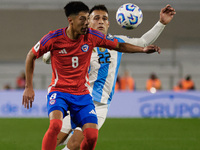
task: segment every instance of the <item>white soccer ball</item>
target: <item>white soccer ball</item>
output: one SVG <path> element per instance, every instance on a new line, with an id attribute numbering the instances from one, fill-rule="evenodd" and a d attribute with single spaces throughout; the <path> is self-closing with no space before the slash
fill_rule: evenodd
<path id="1" fill-rule="evenodd" d="M 130 3 L 126 3 L 128 4 L 124 4 L 120 7 L 119 8 L 116 14 L 116 18 L 117 22 L 122 28 L 129 29 L 134 29 L 138 27 L 141 23 L 143 19 L 143 15 L 141 10 L 137 5 Z"/>

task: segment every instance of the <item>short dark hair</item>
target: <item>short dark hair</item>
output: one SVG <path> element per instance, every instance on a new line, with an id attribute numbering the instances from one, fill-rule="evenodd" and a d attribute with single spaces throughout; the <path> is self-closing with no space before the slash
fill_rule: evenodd
<path id="1" fill-rule="evenodd" d="M 66 5 L 64 8 L 65 12 L 65 14 L 68 18 L 70 15 L 76 15 L 80 14 L 78 13 L 82 11 L 85 12 L 89 12 L 89 9 L 87 5 L 80 1 L 74 1 L 70 2 L 67 4 Z"/>
<path id="2" fill-rule="evenodd" d="M 96 6 L 92 7 L 89 13 L 90 15 L 93 11 L 97 10 L 101 10 L 104 11 L 108 13 L 108 11 L 105 5 L 94 5 Z"/>

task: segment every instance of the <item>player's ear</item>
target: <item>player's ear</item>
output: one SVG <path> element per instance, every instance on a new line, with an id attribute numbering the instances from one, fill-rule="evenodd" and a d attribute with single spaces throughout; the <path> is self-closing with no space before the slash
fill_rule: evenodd
<path id="1" fill-rule="evenodd" d="M 68 16 L 70 17 L 67 18 L 69 23 L 70 25 L 73 21 L 72 17 Z"/>

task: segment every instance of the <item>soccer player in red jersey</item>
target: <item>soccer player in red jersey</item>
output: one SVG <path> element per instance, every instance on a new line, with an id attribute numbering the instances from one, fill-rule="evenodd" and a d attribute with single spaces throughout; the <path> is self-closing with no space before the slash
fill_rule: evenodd
<path id="1" fill-rule="evenodd" d="M 62 125 L 62 120 L 67 114 L 68 109 L 70 112 L 72 122 L 72 128 L 81 127 L 84 135 L 84 139 L 81 144 L 81 150 L 94 150 L 98 136 L 97 118 L 95 108 L 90 94 L 88 88 L 88 70 L 90 63 L 91 54 L 94 47 L 103 47 L 116 50 L 122 52 L 128 52 L 132 53 L 137 52 L 142 52 L 151 53 L 156 52 L 160 53 L 160 48 L 156 46 L 152 45 L 145 47 L 140 47 L 125 43 L 119 43 L 116 39 L 108 37 L 96 30 L 88 28 L 89 8 L 84 3 L 76 1 L 77 2 L 69 2 L 64 8 L 69 23 L 69 27 L 64 28 L 53 31 L 51 31 L 40 40 L 29 52 L 26 59 L 26 84 L 23 96 L 22 104 L 28 109 L 31 107 L 34 100 L 33 79 L 34 65 L 34 61 L 45 53 L 49 51 L 51 52 L 52 80 L 48 90 L 47 101 L 47 106 L 50 123 L 49 127 L 43 138 L 42 145 L 42 150 L 55 150 L 56 146 L 57 136 L 61 129 Z"/>

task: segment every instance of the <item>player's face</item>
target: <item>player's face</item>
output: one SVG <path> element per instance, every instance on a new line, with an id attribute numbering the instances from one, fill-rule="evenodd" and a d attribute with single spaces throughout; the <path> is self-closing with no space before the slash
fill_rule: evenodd
<path id="1" fill-rule="evenodd" d="M 109 26 L 108 15 L 108 13 L 104 11 L 100 10 L 95 10 L 90 14 L 89 19 L 89 27 L 94 29 L 98 30 L 104 34 L 107 34 Z"/>
<path id="2" fill-rule="evenodd" d="M 88 30 L 89 17 L 89 13 L 85 12 L 80 12 L 79 14 L 73 17 L 72 21 L 72 25 L 73 31 L 74 31 L 79 34 L 86 34 Z"/>

